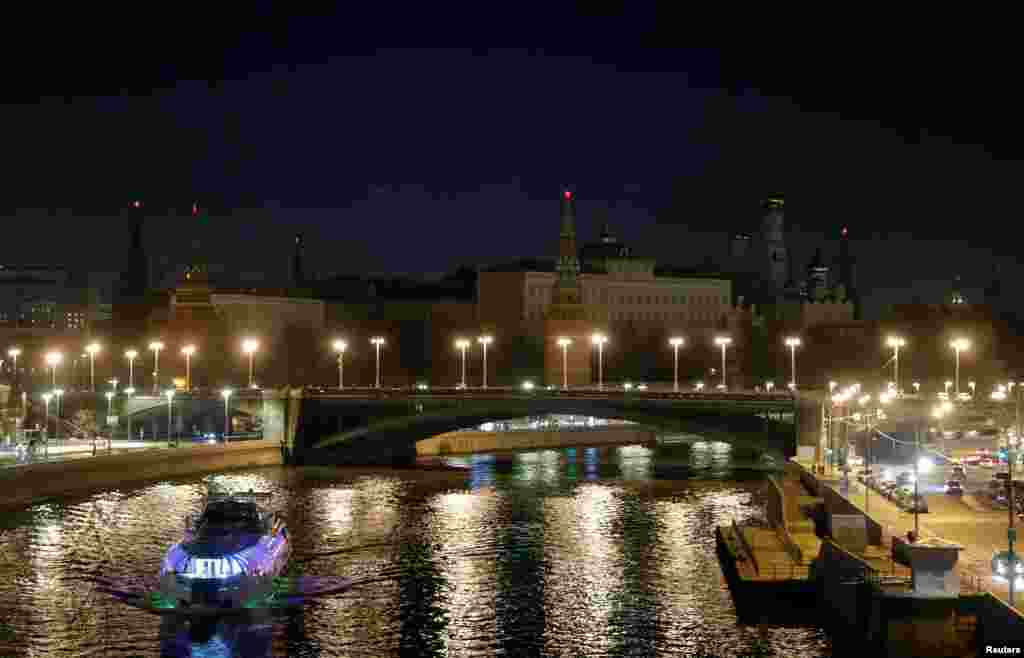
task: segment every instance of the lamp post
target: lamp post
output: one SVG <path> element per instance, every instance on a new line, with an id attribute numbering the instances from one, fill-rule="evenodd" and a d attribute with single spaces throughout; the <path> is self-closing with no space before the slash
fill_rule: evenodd
<path id="1" fill-rule="evenodd" d="M 153 387 L 154 393 L 158 392 L 159 370 L 159 357 L 160 351 L 164 349 L 164 344 L 160 341 L 153 341 L 148 346 L 154 353 Z"/>
<path id="2" fill-rule="evenodd" d="M 950 341 L 950 346 L 955 352 L 955 393 L 959 399 L 959 392 L 960 394 L 959 383 L 960 359 L 960 352 L 969 349 L 971 343 L 965 338 L 958 338 Z"/>
<path id="3" fill-rule="evenodd" d="M 225 419 L 224 442 L 227 443 L 229 439 L 230 429 L 230 410 L 229 401 L 233 391 L 229 388 L 224 388 L 221 392 L 225 405 Z"/>
<path id="4" fill-rule="evenodd" d="M 110 425 L 110 419 L 112 415 L 112 400 L 115 394 L 111 391 L 104 393 L 108 403 L 107 423 L 108 429 L 108 451 L 111 447 L 111 444 L 113 428 Z"/>
<path id="5" fill-rule="evenodd" d="M 1017 387 L 1017 393 L 1015 397 L 1015 421 L 1016 429 L 1013 441 L 1007 440 L 1008 474 L 1007 482 L 1008 492 L 1007 491 L 1009 517 L 1007 534 L 1008 542 L 1008 554 L 1010 566 L 1009 585 L 1009 603 L 1012 608 L 1015 604 L 1015 595 L 1016 565 L 1018 560 L 1015 558 L 1014 547 L 1016 536 L 1016 530 L 1014 526 L 1015 518 L 1015 496 L 1013 480 L 1013 469 L 1016 458 L 1015 449 L 1021 440 L 1021 420 L 1020 413 L 1021 387 Z"/>
<path id="6" fill-rule="evenodd" d="M 916 381 L 912 383 L 915 393 L 915 395 L 920 393 L 920 386 L 921 388 L 920 382 Z"/>
<path id="7" fill-rule="evenodd" d="M 493 341 L 493 337 L 489 335 L 483 335 L 477 338 L 477 342 L 482 346 L 482 350 L 483 360 L 482 364 L 483 368 L 482 373 L 482 388 L 487 389 L 487 351 L 488 347 Z"/>
<path id="8" fill-rule="evenodd" d="M 769 393 L 771 392 L 774 386 L 774 382 L 770 380 L 765 382 L 766 391 Z"/>
<path id="9" fill-rule="evenodd" d="M 43 399 L 45 408 L 44 425 L 45 433 L 46 445 L 48 445 L 48 440 L 50 435 L 49 426 L 49 404 L 52 397 L 52 393 L 43 393 L 41 397 Z"/>
<path id="10" fill-rule="evenodd" d="M 134 362 L 138 355 L 138 351 L 134 349 L 130 349 L 125 352 L 125 356 L 129 361 L 129 388 L 134 388 L 133 378 Z"/>
<path id="11" fill-rule="evenodd" d="M 181 349 L 181 353 L 185 356 L 186 362 L 186 391 L 192 391 L 191 372 L 190 363 L 192 355 L 194 355 L 196 351 L 195 345 L 190 344 L 185 346 Z"/>
<path id="12" fill-rule="evenodd" d="M 127 434 L 128 440 L 132 439 L 132 413 L 127 413 Z M 124 390 L 125 394 L 129 400 L 134 395 L 135 391 L 135 387 L 129 387 Z M 126 400 L 126 409 L 128 404 Z"/>
<path id="13" fill-rule="evenodd" d="M 563 389 L 567 389 L 567 349 L 572 343 L 572 339 L 565 337 L 561 337 L 557 339 L 557 344 L 562 350 Z"/>
<path id="14" fill-rule="evenodd" d="M 591 337 L 592 344 L 597 347 L 598 353 L 598 389 L 603 391 L 603 347 L 608 341 L 608 337 L 599 332 L 595 332 Z"/>
<path id="15" fill-rule="evenodd" d="M 64 392 L 62 388 L 54 389 L 53 393 L 56 398 L 57 404 L 54 434 L 54 438 L 59 438 L 59 430 L 60 426 L 59 423 L 62 418 L 62 399 Z"/>
<path id="16" fill-rule="evenodd" d="M 715 344 L 721 347 L 722 361 L 722 385 L 723 389 L 726 388 L 726 349 L 732 342 L 732 338 L 725 336 L 720 336 L 715 338 Z"/>
<path id="17" fill-rule="evenodd" d="M 45 355 L 45 363 L 51 368 L 52 380 L 52 387 L 56 389 L 56 372 L 58 365 L 62 362 L 63 356 L 61 352 L 57 351 L 51 351 Z"/>
<path id="18" fill-rule="evenodd" d="M 95 393 L 95 356 L 101 351 L 101 347 L 98 343 L 94 342 L 86 346 L 85 350 L 89 357 L 90 369 L 90 390 Z"/>
<path id="19" fill-rule="evenodd" d="M 894 349 L 894 377 L 895 387 L 897 394 L 901 391 L 899 377 L 899 352 L 900 348 L 905 346 L 906 342 L 904 338 L 897 336 L 888 336 L 886 345 Z"/>
<path id="20" fill-rule="evenodd" d="M 169 445 L 172 441 L 172 408 L 174 393 L 174 389 L 169 389 L 164 393 L 168 403 L 168 432 L 167 439 Z"/>
<path id="21" fill-rule="evenodd" d="M 976 384 L 973 380 L 968 382 L 968 387 L 970 388 L 971 392 L 971 397 L 973 398 L 975 394 Z"/>
<path id="22" fill-rule="evenodd" d="M 338 386 L 339 390 L 344 389 L 343 370 L 343 358 L 348 346 L 347 341 L 339 339 L 333 342 L 332 347 L 337 352 L 338 374 Z"/>
<path id="23" fill-rule="evenodd" d="M 681 337 L 672 337 L 669 341 L 670 346 L 673 348 L 674 373 L 673 382 L 673 392 L 679 392 L 679 374 L 678 361 L 679 349 L 684 343 L 684 339 Z"/>
<path id="24" fill-rule="evenodd" d="M 244 353 L 248 355 L 249 359 L 249 379 L 248 384 L 249 388 L 256 388 L 254 373 L 254 362 L 255 354 L 259 349 L 259 341 L 252 338 L 243 339 L 242 348 Z"/>
<path id="25" fill-rule="evenodd" d="M 865 454 L 868 473 L 872 473 L 871 468 L 870 446 L 873 439 L 873 428 L 871 422 L 872 417 L 870 413 L 865 415 L 868 432 L 865 445 Z M 869 516 L 869 497 L 870 485 L 865 481 L 865 516 Z M 866 405 L 870 400 L 870 395 L 864 395 L 858 401 L 861 406 Z"/>
<path id="26" fill-rule="evenodd" d="M 790 348 L 791 356 L 791 377 L 790 388 L 795 391 L 796 388 L 796 365 L 795 352 L 796 348 L 800 346 L 802 342 L 799 337 L 789 337 L 785 339 L 785 345 Z M 724 362 L 723 364 L 723 373 L 724 371 Z"/>
<path id="27" fill-rule="evenodd" d="M 13 363 L 13 380 L 12 380 L 16 387 L 18 380 L 18 376 L 17 361 L 18 357 L 21 353 L 21 349 L 14 347 L 8 350 L 8 356 L 12 357 Z"/>
<path id="28" fill-rule="evenodd" d="M 461 382 L 459 388 L 466 388 L 466 351 L 470 345 L 470 341 L 461 337 L 455 341 L 455 347 L 461 351 Z"/>
<path id="29" fill-rule="evenodd" d="M 375 347 L 376 351 L 376 368 L 375 387 L 379 389 L 381 386 L 381 349 L 385 342 L 384 337 L 372 337 L 370 341 Z"/>

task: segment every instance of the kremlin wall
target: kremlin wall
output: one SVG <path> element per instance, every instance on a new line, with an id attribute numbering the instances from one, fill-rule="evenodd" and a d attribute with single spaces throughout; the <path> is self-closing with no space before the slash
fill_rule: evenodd
<path id="1" fill-rule="evenodd" d="M 721 267 L 689 269 L 660 265 L 620 241 L 605 221 L 596 240 L 579 245 L 575 196 L 563 191 L 557 225 L 553 216 L 548 252 L 510 263 L 459 272 L 434 282 L 356 277 L 313 279 L 304 274 L 302 237 L 297 235 L 292 249 L 289 287 L 276 289 L 225 287 L 209 279 L 200 234 L 174 288 L 155 289 L 149 284 L 145 254 L 137 253 L 121 276 L 110 321 L 91 315 L 78 327 L 0 326 L 4 341 L 73 353 L 87 339 L 139 349 L 138 378 L 151 381 L 152 355 L 145 347 L 157 338 L 165 343 L 159 387 L 171 386 L 184 372 L 180 346 L 194 342 L 193 386 L 216 386 L 245 380 L 249 363 L 239 350 L 242 337 L 257 337 L 256 381 L 265 386 L 308 384 L 337 385 L 337 355 L 330 350 L 333 339 L 346 338 L 345 384 L 373 386 L 376 356 L 369 338 L 380 335 L 387 341 L 382 351 L 383 386 L 457 385 L 461 375 L 457 336 L 473 341 L 467 360 L 467 382 L 480 385 L 482 360 L 475 338 L 485 332 L 495 338 L 488 352 L 488 381 L 493 385 L 518 385 L 524 381 L 561 386 L 564 356 L 570 386 L 597 383 L 597 352 L 590 339 L 595 332 L 608 336 L 602 351 L 604 380 L 671 383 L 673 366 L 669 337 L 684 337 L 679 356 L 681 384 L 703 381 L 710 387 L 721 382 L 721 354 L 713 339 L 726 334 L 733 340 L 726 352 L 728 383 L 753 387 L 772 377 L 781 388 L 789 378 L 789 354 L 783 345 L 784 336 L 801 335 L 798 377 L 802 386 L 824 386 L 828 379 L 886 374 L 884 334 L 890 330 L 921 337 L 935 373 L 922 366 L 903 370 L 914 378 L 938 377 L 948 369 L 937 325 L 976 336 L 978 363 L 995 356 L 998 330 L 983 306 L 971 306 L 954 290 L 947 305 L 909 305 L 895 309 L 884 322 L 861 321 L 854 263 L 846 229 L 838 236 L 838 259 L 829 267 L 819 250 L 798 279 L 786 243 L 783 197 L 774 194 L 765 201 L 758 235 L 735 233 Z M 132 237 L 132 252 L 143 251 L 143 215 L 138 215 Z M 572 340 L 563 351 L 558 338 Z"/>

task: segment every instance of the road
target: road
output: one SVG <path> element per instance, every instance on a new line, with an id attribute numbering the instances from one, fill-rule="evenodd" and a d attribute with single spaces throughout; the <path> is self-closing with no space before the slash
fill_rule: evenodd
<path id="1" fill-rule="evenodd" d="M 949 467 L 945 466 L 923 475 L 918 485 L 928 504 L 929 512 L 918 516 L 922 537 L 934 536 L 958 543 L 964 547 L 957 565 L 962 578 L 972 579 L 1004 600 L 1008 600 L 1008 584 L 995 582 L 991 576 L 991 559 L 994 551 L 1007 549 L 1008 514 L 1006 510 L 992 510 L 983 504 L 984 498 L 977 494 L 986 488 L 995 469 L 968 466 L 966 490 L 968 495 L 961 497 L 945 495 L 941 486 L 948 477 Z M 870 515 L 882 525 L 886 535 L 885 542 L 890 542 L 892 536 L 903 536 L 914 527 L 914 515 L 904 511 L 872 489 L 869 503 Z M 864 486 L 858 483 L 851 483 L 850 499 L 864 509 Z M 888 467 L 894 474 L 912 469 L 905 465 L 881 465 L 883 474 Z M 1024 609 L 1024 595 L 1016 595 L 1018 609 Z"/>

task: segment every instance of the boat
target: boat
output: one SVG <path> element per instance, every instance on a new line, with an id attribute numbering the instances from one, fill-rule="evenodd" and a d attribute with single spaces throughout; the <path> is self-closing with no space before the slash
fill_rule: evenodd
<path id="1" fill-rule="evenodd" d="M 250 492 L 241 493 L 208 493 L 201 515 L 186 517 L 184 539 L 169 549 L 163 561 L 160 573 L 160 597 L 165 607 L 196 612 L 244 609 L 262 605 L 274 596 L 274 582 L 286 569 L 291 551 L 291 544 L 287 527 L 281 515 L 269 509 L 271 494 Z"/>

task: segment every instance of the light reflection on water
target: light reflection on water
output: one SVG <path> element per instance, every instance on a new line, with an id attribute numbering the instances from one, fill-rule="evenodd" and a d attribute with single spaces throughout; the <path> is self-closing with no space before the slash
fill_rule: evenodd
<path id="1" fill-rule="evenodd" d="M 454 473 L 377 470 L 264 469 L 116 490 L 5 515 L 0 536 L 0 622 L 8 632 L 0 638 L 0 655 L 51 656 L 445 656 L 535 655 L 554 656 L 741 654 L 760 642 L 776 655 L 828 655 L 830 644 L 819 629 L 750 629 L 737 625 L 734 606 L 714 551 L 713 526 L 752 515 L 751 494 L 760 482 L 733 480 L 726 443 L 687 446 L 576 448 L 450 458 L 466 470 Z M 212 624 L 191 624 L 127 608 L 94 589 L 90 576 L 156 576 L 164 550 L 181 536 L 184 515 L 198 512 L 207 483 L 231 490 L 270 490 L 289 523 L 296 563 L 306 575 L 342 575 L 369 582 L 337 597 L 311 602 L 301 610 L 249 621 L 224 619 Z"/>

